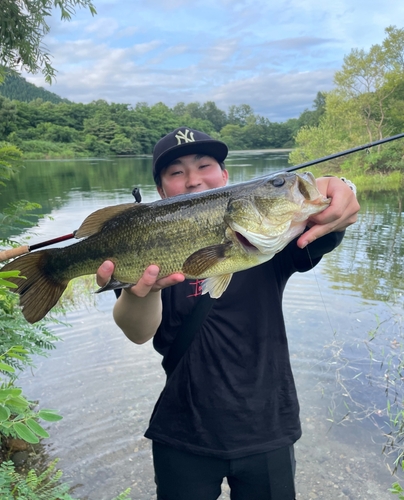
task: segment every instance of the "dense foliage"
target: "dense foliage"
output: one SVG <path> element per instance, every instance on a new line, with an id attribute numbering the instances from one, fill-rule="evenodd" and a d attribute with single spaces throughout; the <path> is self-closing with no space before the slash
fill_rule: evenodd
<path id="1" fill-rule="evenodd" d="M 6 83 L 0 89 L 0 140 L 7 141 L 22 149 L 26 158 L 40 158 L 138 154 L 151 154 L 154 143 L 162 136 L 176 127 L 185 126 L 198 129 L 226 142 L 232 150 L 251 149 L 290 148 L 294 143 L 294 137 L 300 127 L 307 125 L 316 126 L 324 111 L 324 94 L 318 93 L 313 110 L 305 110 L 298 119 L 291 119 L 283 123 L 272 122 L 266 118 L 255 114 L 249 105 L 231 106 L 227 112 L 219 109 L 215 103 L 210 101 L 202 104 L 197 102 L 186 104 L 181 102 L 170 108 L 161 102 L 151 106 L 145 103 L 138 103 L 133 107 L 127 104 L 108 103 L 101 99 L 88 104 L 74 103 L 60 99 L 55 103 L 55 95 L 41 88 L 41 98 L 37 97 L 31 86 L 20 76 L 7 77 Z"/>
<path id="2" fill-rule="evenodd" d="M 0 87 L 0 95 L 11 100 L 17 100 L 25 102 L 29 102 L 38 98 L 56 104 L 64 102 L 70 102 L 69 100 L 62 98 L 56 94 L 46 90 L 42 87 L 38 87 L 30 83 L 23 78 L 15 74 L 8 74 L 5 78 L 3 83 Z"/>
<path id="3" fill-rule="evenodd" d="M 12 461 L 3 462 L 0 466 L 0 477 L 2 480 L 0 483 L 0 493 L 2 500 L 75 500 L 68 494 L 69 486 L 67 483 L 61 484 L 59 482 L 62 475 L 61 471 L 55 470 L 57 460 L 54 460 L 42 474 L 38 475 L 34 470 L 29 470 L 27 477 L 23 476 L 16 471 Z"/>

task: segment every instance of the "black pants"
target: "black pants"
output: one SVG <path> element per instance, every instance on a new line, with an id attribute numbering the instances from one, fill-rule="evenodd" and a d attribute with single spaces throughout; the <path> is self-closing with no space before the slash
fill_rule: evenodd
<path id="1" fill-rule="evenodd" d="M 295 463 L 293 446 L 281 448 L 275 451 L 253 455 L 242 458 L 228 460 L 202 456 L 177 450 L 171 447 L 153 441 L 153 456 L 157 489 L 157 500 L 215 500 L 221 495 L 221 483 L 226 476 L 231 492 L 229 497 L 233 500 L 295 500 L 294 477 Z"/>

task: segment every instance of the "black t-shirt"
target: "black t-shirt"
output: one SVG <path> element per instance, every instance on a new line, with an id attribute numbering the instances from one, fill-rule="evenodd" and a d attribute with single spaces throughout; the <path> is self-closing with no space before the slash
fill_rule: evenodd
<path id="1" fill-rule="evenodd" d="M 170 377 L 158 401 L 145 436 L 156 441 L 193 453 L 230 459 L 268 451 L 294 443 L 301 435 L 298 401 L 290 363 L 282 306 L 283 292 L 288 279 L 295 271 L 306 272 L 320 261 L 322 255 L 334 249 L 342 241 L 343 233 L 332 233 L 309 245 L 309 252 L 298 248 L 295 240 L 268 262 L 254 268 L 234 274 L 228 288 L 220 298 L 214 301 L 212 308 L 189 348 Z M 187 280 L 183 283 L 162 290 L 163 314 L 162 322 L 154 338 L 154 347 L 162 356 L 166 356 L 185 315 L 189 314 L 200 296 L 200 283 L 196 280 Z"/>

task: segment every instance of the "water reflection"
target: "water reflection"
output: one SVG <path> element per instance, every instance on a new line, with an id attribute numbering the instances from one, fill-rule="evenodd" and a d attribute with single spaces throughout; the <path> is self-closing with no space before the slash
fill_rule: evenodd
<path id="1" fill-rule="evenodd" d="M 394 338 L 399 346 L 402 339 L 403 284 L 402 205 L 398 194 L 360 198 L 362 208 L 358 223 L 347 231 L 343 244 L 325 258 L 314 271 L 293 277 L 286 289 L 284 305 L 292 361 L 301 403 L 304 435 L 297 445 L 298 473 L 298 499 L 370 498 L 381 500 L 389 498 L 387 491 L 393 481 L 384 464 L 381 454 L 384 427 L 379 429 L 388 418 L 386 411 L 386 372 L 395 389 L 387 392 L 393 403 L 402 401 L 402 392 L 397 373 L 401 357 L 401 347 L 392 347 Z M 57 408 L 65 419 L 50 426 L 51 439 L 45 441 L 50 457 L 60 457 L 66 480 L 80 485 L 74 494 L 93 500 L 109 500 L 127 487 L 132 487 L 132 498 L 142 500 L 155 498 L 149 443 L 142 437 L 154 403 L 164 383 L 160 360 L 150 343 L 136 347 L 126 339 L 112 321 L 113 293 L 106 293 L 96 297 L 96 307 L 84 308 L 67 315 L 72 328 L 59 326 L 54 328 L 63 340 L 49 359 L 38 359 L 34 376 L 27 372 L 22 379 L 28 397 L 39 399 L 42 407 Z M 103 160 L 29 162 L 0 197 L 0 210 L 10 202 L 22 198 L 40 203 L 49 218 L 42 219 L 37 227 L 24 232 L 34 242 L 68 233 L 77 228 L 88 214 L 101 207 L 133 200 L 131 193 L 133 186 L 139 187 L 144 201 L 154 201 L 157 197 L 150 171 L 150 157 Z M 287 167 L 286 155 L 268 155 L 244 153 L 231 155 L 227 163 L 232 183 L 239 182 Z"/>
<path id="2" fill-rule="evenodd" d="M 343 244 L 330 256 L 330 279 L 336 283 L 338 287 L 349 287 L 360 292 L 365 299 L 372 300 L 391 301 L 397 292 L 404 290 L 403 280 L 404 258 L 403 231 L 403 215 L 395 203 L 386 203 L 383 199 L 376 202 L 362 202 L 361 212 L 358 217 L 358 221 L 353 228 L 349 230 Z"/>

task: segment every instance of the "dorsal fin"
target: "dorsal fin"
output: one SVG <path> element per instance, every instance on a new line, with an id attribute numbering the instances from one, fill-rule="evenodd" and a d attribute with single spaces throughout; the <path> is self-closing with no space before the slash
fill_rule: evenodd
<path id="1" fill-rule="evenodd" d="M 90 214 L 83 222 L 79 228 L 75 233 L 75 238 L 81 238 L 90 236 L 100 231 L 105 223 L 109 220 L 130 208 L 136 208 L 141 204 L 127 203 L 113 206 L 109 206 L 98 210 Z"/>

